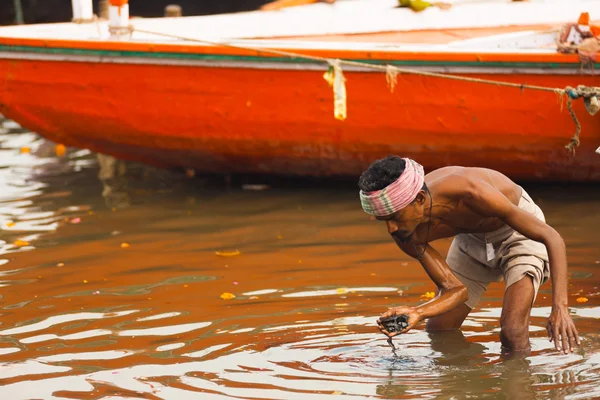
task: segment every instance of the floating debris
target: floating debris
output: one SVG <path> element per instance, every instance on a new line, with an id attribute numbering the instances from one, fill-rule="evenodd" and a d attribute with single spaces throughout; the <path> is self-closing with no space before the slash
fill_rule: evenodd
<path id="1" fill-rule="evenodd" d="M 228 300 L 233 299 L 236 297 L 234 294 L 228 292 L 224 292 L 224 293 L 220 295 L 220 298 L 224 300 Z"/>
<path id="2" fill-rule="evenodd" d="M 123 248 L 129 248 L 130 246 L 131 245 L 126 242 L 122 242 L 124 243 L 121 243 L 120 247 Z"/>
<path id="3" fill-rule="evenodd" d="M 57 157 L 63 157 L 66 153 L 66 147 L 62 144 L 57 144 L 55 147 L 55 153 Z"/>
<path id="4" fill-rule="evenodd" d="M 31 148 L 27 147 L 23 147 L 20 149 L 20 153 L 23 154 L 27 154 L 31 152 Z"/>
<path id="5" fill-rule="evenodd" d="M 427 292 L 422 295 L 421 296 L 422 299 L 432 299 L 436 296 L 435 293 L 436 292 Z"/>
<path id="6" fill-rule="evenodd" d="M 254 191 L 262 191 L 270 189 L 270 186 L 265 184 L 245 184 L 241 186 L 243 190 Z"/>
<path id="7" fill-rule="evenodd" d="M 580 297 L 575 300 L 579 303 L 583 303 L 588 302 L 588 298 L 584 297 Z"/>
<path id="8" fill-rule="evenodd" d="M 240 255 L 241 253 L 240 251 L 236 249 L 235 251 L 229 251 L 231 252 L 223 251 L 217 251 L 214 253 L 218 256 L 225 257 L 231 257 Z"/>
<path id="9" fill-rule="evenodd" d="M 13 244 L 18 247 L 30 246 L 29 245 L 31 244 L 28 242 L 23 240 L 17 239 Z"/>

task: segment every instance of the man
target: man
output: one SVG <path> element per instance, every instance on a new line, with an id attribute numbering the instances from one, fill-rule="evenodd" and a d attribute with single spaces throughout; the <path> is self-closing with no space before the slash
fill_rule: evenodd
<path id="1" fill-rule="evenodd" d="M 431 172 L 425 176 L 422 167 L 411 159 L 392 156 L 374 162 L 361 176 L 359 182 L 361 203 L 364 211 L 385 222 L 390 234 L 400 249 L 418 260 L 438 288 L 436 298 L 416 307 L 395 307 L 384 313 L 378 321 L 379 329 L 390 338 L 398 332 L 388 333 L 380 319 L 402 314 L 409 315 L 408 327 L 399 333 L 405 333 L 427 318 L 427 331 L 458 329 L 485 291 L 490 282 L 504 280 L 506 284 L 501 320 L 501 341 L 504 352 L 527 353 L 530 349 L 528 328 L 530 312 L 540 286 L 552 276 L 552 309 L 547 326 L 547 331 L 557 350 L 567 353 L 579 345 L 579 337 L 568 310 L 566 249 L 562 237 L 545 222 L 543 213 L 523 189 L 499 172 L 482 168 L 446 167 Z M 429 242 L 446 237 L 454 237 L 446 262 Z"/>

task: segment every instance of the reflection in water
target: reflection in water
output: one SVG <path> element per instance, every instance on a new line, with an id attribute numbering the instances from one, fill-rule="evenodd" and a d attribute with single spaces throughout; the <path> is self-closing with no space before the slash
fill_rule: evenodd
<path id="1" fill-rule="evenodd" d="M 120 209 L 127 208 L 130 204 L 130 199 L 126 187 L 127 180 L 126 175 L 126 162 L 115 158 L 109 155 L 97 153 L 96 156 L 99 168 L 98 177 L 103 185 L 102 195 L 106 202 L 107 207 Z"/>
<path id="2" fill-rule="evenodd" d="M 524 360 L 502 360 L 498 335 L 503 284 L 492 284 L 480 306 L 466 321 L 461 331 L 426 333 L 422 327 L 395 339 L 396 357 L 373 322 L 388 306 L 418 304 L 423 293 L 434 289 L 421 267 L 395 249 L 381 225 L 369 220 L 357 206 L 354 184 L 273 183 L 270 190 L 244 191 L 236 182 L 226 189 L 221 182 L 149 168 L 72 148 L 57 157 L 56 146 L 6 120 L 0 127 L 0 222 L 2 229 L 0 264 L 0 389 L 1 399 L 198 398 L 340 399 L 373 398 L 487 398 L 532 399 L 594 398 L 600 396 L 600 309 L 597 270 L 600 263 L 599 216 L 581 211 L 597 209 L 598 188 L 573 187 L 557 196 L 553 187 L 528 188 L 544 209 L 548 219 L 564 236 L 569 249 L 571 306 L 584 343 L 578 353 L 560 356 L 546 339 L 544 326 L 550 310 L 550 285 L 542 287 L 531 317 L 532 355 Z M 449 240 L 434 244 L 442 253 L 448 250 Z M 587 297 L 588 303 L 575 303 L 577 297 Z"/>

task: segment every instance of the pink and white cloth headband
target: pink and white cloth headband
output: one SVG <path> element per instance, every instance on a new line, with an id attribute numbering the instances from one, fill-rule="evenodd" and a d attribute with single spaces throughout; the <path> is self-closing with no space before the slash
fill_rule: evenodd
<path id="1" fill-rule="evenodd" d="M 367 213 L 376 216 L 388 216 L 407 206 L 412 203 L 423 186 L 424 180 L 424 171 L 422 166 L 416 162 L 408 158 L 402 158 L 405 162 L 405 169 L 396 181 L 381 190 L 369 192 L 360 191 L 360 197 L 363 210 Z"/>

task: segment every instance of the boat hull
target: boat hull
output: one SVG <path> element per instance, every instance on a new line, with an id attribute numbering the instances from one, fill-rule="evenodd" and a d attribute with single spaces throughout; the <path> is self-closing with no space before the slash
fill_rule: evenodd
<path id="1" fill-rule="evenodd" d="M 323 68 L 269 68 L 123 63 L 103 63 L 24 59 L 0 59 L 0 76 L 5 77 L 0 87 L 0 112 L 24 126 L 56 142 L 159 166 L 193 168 L 201 172 L 232 173 L 257 173 L 314 176 L 358 176 L 373 160 L 392 154 L 413 157 L 430 169 L 448 165 L 478 166 L 496 169 L 517 180 L 600 181 L 600 156 L 594 152 L 600 141 L 600 120 L 586 112 L 581 101 L 574 102 L 574 109 L 582 126 L 581 145 L 573 157 L 564 149 L 575 130 L 574 121 L 555 93 L 525 90 L 417 75 L 400 75 L 393 93 L 388 88 L 385 75 L 379 72 L 347 71 L 348 117 L 344 122 L 333 118 L 333 92 L 323 79 Z M 583 85 L 598 86 L 599 77 L 550 73 L 470 73 L 463 76 L 555 87 Z"/>

